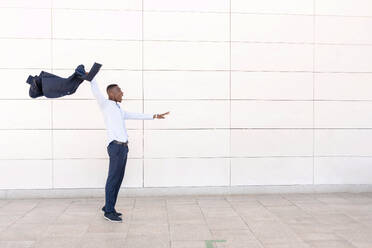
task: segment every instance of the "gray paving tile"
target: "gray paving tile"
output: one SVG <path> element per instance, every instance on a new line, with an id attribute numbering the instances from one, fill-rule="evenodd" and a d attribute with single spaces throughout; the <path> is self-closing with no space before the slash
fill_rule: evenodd
<path id="1" fill-rule="evenodd" d="M 184 208 L 172 209 L 168 209 L 167 213 L 169 217 L 180 217 L 185 216 L 194 217 L 198 217 L 203 216 L 203 211 L 201 211 L 199 207 L 195 207 L 197 208 Z"/>
<path id="2" fill-rule="evenodd" d="M 55 247 L 59 248 L 92 247 L 109 247 L 132 248 L 141 247 L 182 248 L 205 247 L 205 240 L 226 240 L 222 242 L 213 244 L 215 248 L 256 248 L 296 248 L 337 247 L 368 248 L 372 247 L 372 194 L 335 193 L 331 194 L 234 195 L 226 196 L 201 195 L 197 196 L 145 197 L 119 197 L 116 209 L 124 214 L 122 223 L 111 223 L 104 219 L 101 209 L 104 201 L 100 198 L 78 199 L 50 199 L 12 200 L 0 201 L 0 247 L 30 247 L 34 248 Z"/>
<path id="3" fill-rule="evenodd" d="M 193 224 L 202 225 L 206 225 L 206 221 L 203 216 L 193 216 L 191 217 L 187 215 L 183 215 L 185 216 L 179 216 L 169 217 L 168 219 L 168 223 L 171 224 Z"/>
<path id="4" fill-rule="evenodd" d="M 237 217 L 238 215 L 236 211 L 230 207 L 228 208 L 214 208 L 202 209 L 203 214 L 206 218 L 210 218 L 227 217 Z"/>
<path id="5" fill-rule="evenodd" d="M 8 226 L 9 225 L 0 225 L 0 233 L 5 230 Z"/>
<path id="6" fill-rule="evenodd" d="M 10 214 L 8 215 L 0 215 L 0 225 L 3 226 L 8 226 L 13 223 L 17 221 L 19 219 L 23 217 L 22 215 L 16 215 Z M 40 219 L 40 216 L 39 217 Z"/>
<path id="7" fill-rule="evenodd" d="M 352 243 L 372 243 L 372 229 L 368 229 L 361 226 L 362 227 L 357 228 L 353 228 L 342 230 L 336 230 L 335 233 L 339 236 L 348 241 Z"/>
<path id="8" fill-rule="evenodd" d="M 128 222 L 124 221 L 121 223 L 112 223 L 102 218 L 98 219 L 100 220 L 95 221 L 89 225 L 88 230 L 87 228 L 87 233 L 127 233 L 129 229 L 129 225 L 130 225 Z"/>
<path id="9" fill-rule="evenodd" d="M 213 240 L 238 240 L 253 241 L 257 241 L 256 237 L 253 234 L 249 229 L 233 229 L 213 230 L 212 228 L 211 232 L 213 237 Z"/>
<path id="10" fill-rule="evenodd" d="M 214 243 L 214 247 L 219 248 L 262 248 L 264 247 L 262 243 L 256 240 L 240 240 L 236 239 L 238 240 L 227 240 L 224 242 L 216 242 Z"/>
<path id="11" fill-rule="evenodd" d="M 130 223 L 128 232 L 128 236 L 154 236 L 167 235 L 169 239 L 169 226 L 168 224 L 148 223 Z"/>
<path id="12" fill-rule="evenodd" d="M 206 246 L 205 241 L 171 241 L 171 248 L 206 248 Z"/>
<path id="13" fill-rule="evenodd" d="M 167 204 L 166 205 L 166 200 L 161 198 L 149 198 L 145 197 L 147 198 L 138 198 L 136 199 L 134 204 L 134 208 L 139 209 L 137 208 L 152 209 L 165 209 Z"/>
<path id="14" fill-rule="evenodd" d="M 35 241 L 0 241 L 0 247 L 3 248 L 30 248 L 34 247 L 34 245 Z"/>
<path id="15" fill-rule="evenodd" d="M 135 209 L 132 211 L 132 215 L 131 220 L 134 221 L 142 221 L 146 222 L 165 221 L 167 220 L 167 212 L 164 208 L 164 210 L 154 209 Z"/>
<path id="16" fill-rule="evenodd" d="M 232 208 L 236 209 L 253 208 L 259 208 L 264 206 L 258 201 L 256 200 L 252 201 L 230 201 L 229 204 L 230 204 Z"/>
<path id="17" fill-rule="evenodd" d="M 267 206 L 289 206 L 294 204 L 288 200 L 284 198 L 279 195 L 261 195 L 263 196 L 258 196 L 257 199 L 262 205 Z"/>
<path id="18" fill-rule="evenodd" d="M 301 233 L 297 233 L 301 240 L 306 241 L 318 241 L 335 240 L 343 240 L 342 238 L 331 232 L 303 232 Z"/>
<path id="19" fill-rule="evenodd" d="M 53 236 L 47 236 L 49 237 L 44 237 L 44 238 L 37 241 L 32 248 L 77 248 L 79 243 L 80 238 L 78 237 L 70 237 L 72 236 L 67 237 Z"/>
<path id="20" fill-rule="evenodd" d="M 215 208 L 230 208 L 231 206 L 229 202 L 224 199 L 198 199 L 198 203 L 199 205 L 202 209 Z"/>
<path id="21" fill-rule="evenodd" d="M 173 224 L 175 225 L 170 225 L 170 236 L 172 241 L 181 240 L 186 241 L 186 240 L 190 241 L 205 240 L 210 240 L 212 237 L 210 230 L 206 225 L 203 226 L 195 224 Z"/>
<path id="22" fill-rule="evenodd" d="M 127 237 L 124 242 L 124 246 L 120 247 L 123 248 L 144 248 L 148 247 L 155 248 L 169 248 L 171 247 L 170 242 L 170 240 L 166 240 L 159 238 L 150 238 L 138 236 L 136 237 Z"/>
<path id="23" fill-rule="evenodd" d="M 8 215 L 12 214 L 17 215 L 21 215 L 25 214 L 29 211 L 36 207 L 40 201 L 41 200 L 13 200 L 1 208 L 0 215 Z"/>
<path id="24" fill-rule="evenodd" d="M 336 194 L 322 194 L 318 196 L 317 195 L 316 199 L 323 203 L 330 204 L 344 204 L 349 202 L 348 200 L 344 198 L 339 196 Z"/>
<path id="25" fill-rule="evenodd" d="M 0 233 L 0 241 L 35 241 L 41 238 L 42 236 L 45 232 L 48 226 L 47 225 L 39 224 L 26 224 L 20 223 L 22 224 L 13 224 L 6 229 Z"/>
<path id="26" fill-rule="evenodd" d="M 93 213 L 81 211 L 82 212 L 65 212 L 60 215 L 56 220 L 55 223 L 60 224 L 89 224 L 93 222 L 98 214 L 99 213 Z"/>
<path id="27" fill-rule="evenodd" d="M 348 216 L 344 214 L 313 214 L 313 215 L 320 223 L 327 224 L 341 224 L 348 225 L 357 223 L 355 220 Z"/>
<path id="28" fill-rule="evenodd" d="M 257 202 L 256 195 L 233 195 L 229 196 L 226 196 L 225 199 L 230 202 Z"/>
<path id="29" fill-rule="evenodd" d="M 214 230 L 233 229 L 248 229 L 248 227 L 243 220 L 239 217 L 232 217 L 226 216 L 228 217 L 222 217 L 206 218 L 206 221 L 209 228 Z"/>
<path id="30" fill-rule="evenodd" d="M 371 248 L 372 246 L 372 242 L 352 242 L 352 245 L 356 247 L 357 248 Z"/>
<path id="31" fill-rule="evenodd" d="M 313 223 L 293 223 L 288 225 L 294 232 L 299 233 L 332 233 L 333 231 L 329 226 L 323 225 L 317 222 Z"/>
<path id="32" fill-rule="evenodd" d="M 16 222 L 18 224 L 24 223 L 25 224 L 49 224 L 53 223 L 57 220 L 58 216 L 59 215 L 51 215 L 43 214 L 42 212 L 40 213 L 29 213 L 17 219 Z"/>
<path id="33" fill-rule="evenodd" d="M 367 196 L 360 193 L 339 193 L 337 195 L 347 200 L 349 203 L 354 204 L 372 204 L 372 198 Z"/>
<path id="34" fill-rule="evenodd" d="M 125 235 L 118 233 L 120 234 L 106 233 L 92 233 L 88 234 L 85 234 L 79 241 L 77 245 L 80 248 L 101 248 L 105 247 L 116 248 L 123 248 L 124 246 Z"/>
<path id="35" fill-rule="evenodd" d="M 303 242 L 300 242 L 298 243 L 279 244 L 267 244 L 263 247 L 268 248 L 311 248 L 311 246 L 310 245 Z"/>
<path id="36" fill-rule="evenodd" d="M 166 199 L 166 203 L 168 207 L 171 206 L 187 205 L 196 206 L 198 205 L 196 198 L 192 197 L 184 197 L 180 196 L 182 197 L 172 197 L 168 199 Z"/>
<path id="37" fill-rule="evenodd" d="M 80 237 L 87 232 L 87 230 L 89 226 L 86 224 L 52 224 L 54 225 L 49 225 L 44 234 L 42 235 L 49 236 L 59 236 L 64 237 L 62 236 L 73 237 Z"/>
<path id="38" fill-rule="evenodd" d="M 11 201 L 12 200 L 1 199 L 0 202 L 0 211 L 2 207 L 10 203 Z"/>
<path id="39" fill-rule="evenodd" d="M 248 223 L 250 229 L 255 237 L 259 240 L 264 244 L 290 243 L 293 242 L 298 243 L 302 241 L 295 232 L 290 228 L 286 225 L 278 221 L 260 221 L 262 222 Z"/>
<path id="40" fill-rule="evenodd" d="M 356 248 L 352 244 L 346 241 L 342 241 L 336 240 L 338 241 L 332 240 L 325 241 L 324 240 L 320 241 L 310 241 L 306 243 L 310 244 L 310 247 L 315 248 Z"/>
<path id="41" fill-rule="evenodd" d="M 272 213 L 268 210 L 264 208 L 251 208 L 253 209 L 249 209 L 241 210 L 243 209 L 236 210 L 239 215 L 247 222 L 267 221 L 273 221 L 278 220 L 278 217 Z"/>

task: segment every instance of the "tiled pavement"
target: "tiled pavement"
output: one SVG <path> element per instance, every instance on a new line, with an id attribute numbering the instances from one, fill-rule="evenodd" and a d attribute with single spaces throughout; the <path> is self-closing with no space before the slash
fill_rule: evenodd
<path id="1" fill-rule="evenodd" d="M 111 223 L 104 219 L 101 210 L 103 198 L 76 199 L 38 199 L 16 200 L 0 200 L 0 248 L 7 248 L 55 248 L 93 247 L 128 248 L 223 248 L 289 248 L 372 248 L 372 193 L 333 193 L 329 194 L 293 194 L 259 195 L 201 196 L 183 196 L 123 198 L 118 198 L 117 210 L 124 213 L 123 223 Z"/>

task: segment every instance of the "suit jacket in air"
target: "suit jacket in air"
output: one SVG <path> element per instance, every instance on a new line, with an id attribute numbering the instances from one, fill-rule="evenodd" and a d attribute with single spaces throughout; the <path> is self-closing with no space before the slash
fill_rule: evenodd
<path id="1" fill-rule="evenodd" d="M 91 81 L 98 72 L 100 70 L 101 64 L 95 63 L 90 71 L 87 76 L 85 70 L 84 65 L 79 65 L 75 70 L 73 74 L 67 78 L 63 78 L 53 74 L 43 71 L 37 76 L 29 76 L 26 82 L 30 84 L 29 94 L 31 98 L 36 98 L 42 96 L 49 98 L 56 98 L 61 97 L 75 93 L 77 89 L 84 80 Z"/>

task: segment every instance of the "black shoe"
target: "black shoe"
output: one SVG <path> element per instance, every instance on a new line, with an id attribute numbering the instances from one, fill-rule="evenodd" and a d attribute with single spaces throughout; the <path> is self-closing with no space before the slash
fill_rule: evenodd
<path id="1" fill-rule="evenodd" d="M 108 220 L 108 221 L 115 222 L 122 222 L 122 219 L 114 213 L 105 213 L 104 216 L 104 218 Z"/>
<path id="2" fill-rule="evenodd" d="M 122 216 L 122 213 L 118 212 L 117 213 L 115 209 L 114 212 L 117 216 L 121 217 L 119 216 Z M 106 206 L 102 207 L 102 211 L 105 212 L 105 207 Z"/>

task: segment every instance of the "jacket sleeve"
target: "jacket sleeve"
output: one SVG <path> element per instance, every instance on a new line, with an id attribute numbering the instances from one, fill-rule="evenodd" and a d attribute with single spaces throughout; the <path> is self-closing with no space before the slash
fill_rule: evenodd
<path id="1" fill-rule="evenodd" d="M 124 113 L 124 119 L 141 120 L 152 120 L 154 119 L 152 114 L 135 113 L 131 112 L 123 111 Z"/>
<path id="2" fill-rule="evenodd" d="M 98 103 L 101 108 L 104 108 L 108 100 L 105 98 L 100 90 L 97 82 L 95 78 L 91 81 L 91 88 L 92 92 Z"/>

